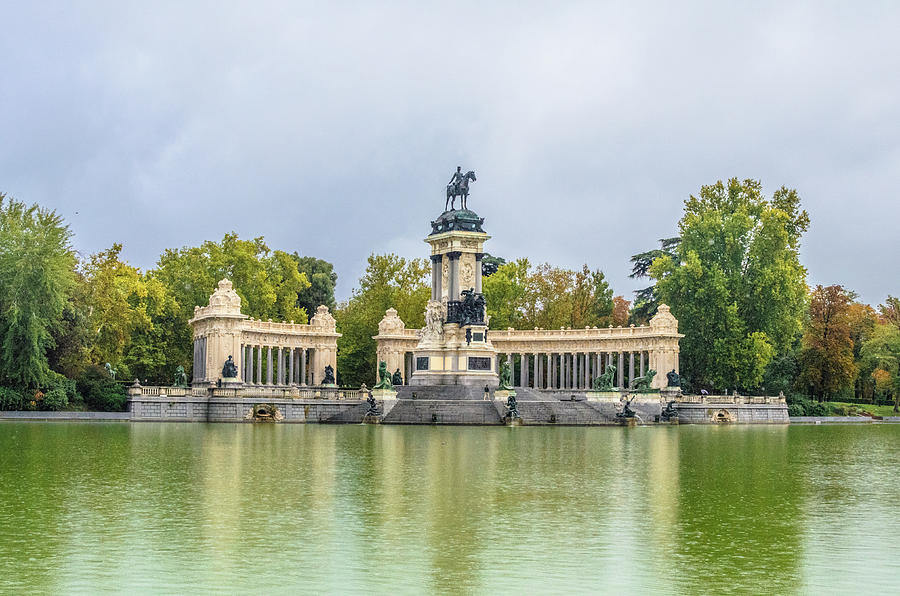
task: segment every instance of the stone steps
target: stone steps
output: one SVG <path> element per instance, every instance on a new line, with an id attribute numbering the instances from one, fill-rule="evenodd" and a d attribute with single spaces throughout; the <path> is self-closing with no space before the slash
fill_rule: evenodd
<path id="1" fill-rule="evenodd" d="M 459 399 L 453 400 L 426 400 L 418 399 L 399 399 L 394 407 L 383 419 L 383 424 L 456 424 L 501 425 L 502 421 L 492 401 Z"/>

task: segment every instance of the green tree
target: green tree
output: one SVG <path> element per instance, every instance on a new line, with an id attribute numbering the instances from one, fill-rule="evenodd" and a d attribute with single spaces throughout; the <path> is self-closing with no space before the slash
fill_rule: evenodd
<path id="1" fill-rule="evenodd" d="M 332 264 L 324 260 L 309 256 L 300 256 L 294 253 L 294 257 L 297 262 L 298 270 L 306 277 L 310 284 L 306 289 L 300 291 L 298 295 L 298 306 L 304 310 L 308 316 L 313 315 L 320 304 L 327 306 L 333 311 L 336 306 L 334 293 L 336 285 L 337 277 Z"/>
<path id="2" fill-rule="evenodd" d="M 506 260 L 501 257 L 496 257 L 486 253 L 482 256 L 482 275 L 485 279 L 496 273 L 500 266 L 506 264 Z"/>
<path id="3" fill-rule="evenodd" d="M 515 261 L 500 265 L 493 275 L 483 278 L 482 289 L 484 295 L 491 328 L 496 329 L 519 328 L 524 320 L 523 305 L 527 286 L 530 265 L 528 259 L 520 259 Z"/>
<path id="4" fill-rule="evenodd" d="M 82 270 L 87 289 L 89 337 L 88 356 L 91 363 L 101 365 L 108 362 L 117 368 L 135 330 L 152 325 L 147 308 L 147 288 L 141 272 L 120 259 L 122 244 L 114 244 L 111 248 L 91 256 Z"/>
<path id="5" fill-rule="evenodd" d="M 879 324 L 869 339 L 865 341 L 861 349 L 862 358 L 867 368 L 873 371 L 872 375 L 884 391 L 893 395 L 894 403 L 894 412 L 900 412 L 900 329 L 890 324 Z"/>
<path id="6" fill-rule="evenodd" d="M 801 330 L 806 308 L 805 269 L 799 264 L 799 243 L 809 221 L 807 213 L 801 209 L 797 191 L 781 188 L 769 199 L 763 197 L 759 181 L 733 179 L 701 188 L 699 195 L 685 200 L 685 214 L 679 223 L 680 241 L 673 256 L 665 255 L 654 259 L 649 271 L 656 284 L 657 299 L 669 304 L 685 336 L 681 343 L 682 371 L 687 381 L 695 387 L 756 389 L 761 383 L 766 367 L 777 353 L 787 353 Z"/>
<path id="7" fill-rule="evenodd" d="M 71 231 L 56 212 L 35 205 L 27 206 L 0 193 L 0 382 L 33 388 L 48 382 L 52 377 L 46 353 L 54 346 L 54 336 L 62 322 L 62 318 L 75 284 L 75 257 L 70 245 Z"/>
<path id="8" fill-rule="evenodd" d="M 822 401 L 851 386 L 858 372 L 854 361 L 851 335 L 850 314 L 853 295 L 839 285 L 824 287 L 820 285 L 812 291 L 809 309 L 809 316 L 803 338 L 803 346 L 800 357 L 801 367 L 801 378 L 810 388 L 812 393 Z"/>
<path id="9" fill-rule="evenodd" d="M 424 326 L 424 313 L 431 290 L 429 283 L 431 268 L 426 259 L 406 259 L 393 254 L 369 256 L 366 270 L 348 302 L 339 306 L 336 315 L 338 330 L 342 335 L 338 341 L 338 367 L 339 381 L 342 385 L 357 386 L 364 382 L 372 386 L 375 381 L 376 361 L 376 346 L 373 338 L 378 332 L 378 325 L 388 308 L 395 308 L 408 328 L 420 328 Z"/>
<path id="10" fill-rule="evenodd" d="M 676 250 L 681 241 L 680 237 L 659 239 L 660 248 L 636 254 L 631 257 L 632 271 L 629 277 L 633 279 L 642 279 L 650 276 L 650 268 L 654 260 L 665 256 L 676 259 Z M 635 297 L 634 304 L 629 317 L 632 324 L 639 325 L 647 324 L 656 312 L 659 303 L 656 293 L 656 284 L 634 291 Z"/>

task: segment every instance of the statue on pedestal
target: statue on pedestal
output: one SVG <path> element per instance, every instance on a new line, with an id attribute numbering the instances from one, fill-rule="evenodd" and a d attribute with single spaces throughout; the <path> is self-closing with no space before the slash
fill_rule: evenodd
<path id="1" fill-rule="evenodd" d="M 677 402 L 674 400 L 670 400 L 665 409 L 662 410 L 660 417 L 661 420 L 665 421 L 669 421 L 678 418 L 678 411 L 673 405 Z"/>
<path id="2" fill-rule="evenodd" d="M 395 386 L 399 385 L 403 385 L 403 382 L 402 375 L 399 368 L 397 368 L 393 375 L 392 380 L 392 384 Z"/>
<path id="3" fill-rule="evenodd" d="M 612 391 L 615 389 L 613 385 L 617 370 L 616 366 L 612 364 L 608 364 L 604 373 L 594 379 L 592 389 L 594 391 Z"/>
<path id="4" fill-rule="evenodd" d="M 464 174 L 461 171 L 461 166 L 458 166 L 456 171 L 452 176 L 450 181 L 447 186 L 447 199 L 445 205 L 445 211 L 450 210 L 455 210 L 455 201 L 458 196 L 461 202 L 461 209 L 467 209 L 466 203 L 469 192 L 469 181 L 476 181 L 475 172 L 470 170 Z"/>
<path id="5" fill-rule="evenodd" d="M 512 390 L 511 375 L 511 370 L 509 365 L 507 361 L 502 361 L 500 366 L 499 383 L 499 390 Z"/>
<path id="6" fill-rule="evenodd" d="M 324 374 L 323 383 L 325 385 L 332 385 L 336 384 L 333 367 L 330 365 L 326 365 Z"/>
<path id="7" fill-rule="evenodd" d="M 393 389 L 392 377 L 388 371 L 386 361 L 380 361 L 378 375 L 379 373 L 379 379 L 377 384 L 372 389 Z"/>
<path id="8" fill-rule="evenodd" d="M 644 392 L 651 391 L 651 386 L 653 379 L 656 375 L 656 371 L 650 368 L 645 375 L 637 377 L 633 380 L 633 390 L 637 392 Z"/>
<path id="9" fill-rule="evenodd" d="M 680 387 L 680 375 L 673 368 L 667 375 L 667 387 Z"/>
<path id="10" fill-rule="evenodd" d="M 224 365 L 222 370 L 222 374 L 223 378 L 235 378 L 238 376 L 238 372 L 232 356 L 233 355 L 229 355 Z"/>
<path id="11" fill-rule="evenodd" d="M 183 366 L 179 365 L 176 369 L 173 381 L 173 387 L 187 387 L 187 378 L 185 370 Z"/>

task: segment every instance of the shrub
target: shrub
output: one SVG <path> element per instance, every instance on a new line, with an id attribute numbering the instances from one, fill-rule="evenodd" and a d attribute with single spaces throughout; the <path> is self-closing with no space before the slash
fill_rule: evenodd
<path id="1" fill-rule="evenodd" d="M 102 411 L 124 411 L 126 403 L 126 396 L 125 391 L 122 387 L 112 380 L 104 369 L 98 366 L 87 367 L 75 384 L 77 389 L 88 409 Z"/>
<path id="2" fill-rule="evenodd" d="M 58 388 L 48 390 L 43 396 L 43 400 L 41 402 L 41 410 L 55 411 L 62 410 L 68 406 L 69 400 L 65 390 Z"/>
<path id="3" fill-rule="evenodd" d="M 21 390 L 9 387 L 0 387 L 0 410 L 21 410 L 23 406 L 24 396 Z"/>
<path id="4" fill-rule="evenodd" d="M 788 413 L 790 417 L 805 416 L 805 408 L 801 404 L 797 403 L 793 403 L 788 406 Z"/>

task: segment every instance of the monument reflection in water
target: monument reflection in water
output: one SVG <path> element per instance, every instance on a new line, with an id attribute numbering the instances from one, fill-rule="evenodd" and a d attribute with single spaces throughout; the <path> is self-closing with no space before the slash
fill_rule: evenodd
<path id="1" fill-rule="evenodd" d="M 434 427 L 341 425 L 3 423 L 0 440 L 0 468 L 0 591 L 96 592 L 115 588 L 138 592 L 255 591 L 329 591 L 514 593 L 571 591 L 695 593 L 892 592 L 900 576 L 894 555 L 900 528 L 890 521 L 900 484 L 894 472 L 900 428 L 890 425 L 867 427 L 690 426 L 658 428 Z"/>

